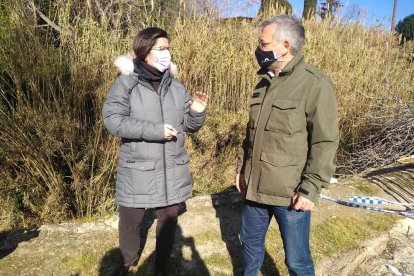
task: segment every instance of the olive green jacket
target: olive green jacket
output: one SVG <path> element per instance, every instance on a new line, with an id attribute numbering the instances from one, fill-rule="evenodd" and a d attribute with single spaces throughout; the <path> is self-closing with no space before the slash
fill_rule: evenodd
<path id="1" fill-rule="evenodd" d="M 250 100 L 249 120 L 246 130 L 246 136 L 239 155 L 237 173 L 244 174 L 246 185 L 246 199 L 265 204 L 284 206 L 290 205 L 292 196 L 297 193 L 314 202 L 319 198 L 321 187 L 328 185 L 335 168 L 333 162 L 339 141 L 338 120 L 335 94 L 333 85 L 329 77 L 318 69 L 305 63 L 303 55 L 299 52 L 283 69 L 279 75 L 272 78 L 266 74 L 259 74 L 261 78 L 254 91 Z"/>

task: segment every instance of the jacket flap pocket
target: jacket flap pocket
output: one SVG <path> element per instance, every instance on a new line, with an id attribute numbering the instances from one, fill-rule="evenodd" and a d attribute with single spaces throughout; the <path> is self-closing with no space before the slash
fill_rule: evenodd
<path id="1" fill-rule="evenodd" d="M 182 156 L 181 156 L 177 158 L 174 159 L 174 162 L 178 165 L 183 165 L 189 162 L 190 161 L 190 157 L 188 155 L 184 155 Z"/>
<path id="2" fill-rule="evenodd" d="M 123 162 L 122 166 L 126 168 L 130 168 L 142 171 L 154 170 L 156 162 L 154 161 L 132 161 L 128 160 Z"/>
<path id="3" fill-rule="evenodd" d="M 257 105 L 257 104 L 261 104 L 263 100 L 263 98 L 262 98 L 256 97 L 258 98 L 251 98 L 250 102 L 250 106 Z"/>
<path id="4" fill-rule="evenodd" d="M 273 165 L 274 166 L 291 166 L 296 165 L 300 162 L 298 162 L 298 158 L 294 156 L 285 155 L 281 154 L 277 154 L 265 152 L 262 152 L 261 159 L 263 161 Z"/>
<path id="5" fill-rule="evenodd" d="M 291 100 L 285 100 L 277 99 L 273 102 L 273 106 L 279 109 L 284 110 L 292 110 L 297 109 L 299 103 L 300 102 Z"/>

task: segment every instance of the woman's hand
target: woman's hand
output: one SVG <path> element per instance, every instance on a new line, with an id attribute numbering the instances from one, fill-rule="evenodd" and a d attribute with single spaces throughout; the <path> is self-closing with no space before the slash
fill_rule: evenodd
<path id="1" fill-rule="evenodd" d="M 207 105 L 208 101 L 208 97 L 206 93 L 198 92 L 196 92 L 195 97 L 194 95 L 193 101 L 189 101 L 189 106 L 192 111 L 199 113 L 204 111 Z"/>
<path id="2" fill-rule="evenodd" d="M 170 141 L 175 138 L 177 134 L 177 130 L 172 126 L 168 124 L 166 124 L 164 125 L 165 139 L 168 141 Z"/>

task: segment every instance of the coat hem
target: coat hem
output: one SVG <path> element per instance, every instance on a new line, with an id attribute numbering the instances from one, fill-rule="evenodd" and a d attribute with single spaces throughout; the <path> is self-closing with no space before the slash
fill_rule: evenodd
<path id="1" fill-rule="evenodd" d="M 185 197 L 167 202 L 159 203 L 132 203 L 118 202 L 117 200 L 116 204 L 118 207 L 121 206 L 131 208 L 153 208 L 171 206 L 169 205 L 177 204 L 181 203 L 192 197 L 191 193 L 190 195 L 189 195 Z"/>
<path id="2" fill-rule="evenodd" d="M 263 204 L 275 206 L 290 206 L 291 204 L 291 198 L 282 197 L 267 195 L 266 195 L 258 193 L 254 196 L 250 196 L 248 195 L 246 196 L 246 200 L 247 200 L 258 203 Z"/>

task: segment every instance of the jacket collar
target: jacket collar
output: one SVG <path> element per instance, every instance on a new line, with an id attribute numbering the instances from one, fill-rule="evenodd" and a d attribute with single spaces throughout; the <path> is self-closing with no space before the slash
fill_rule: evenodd
<path id="1" fill-rule="evenodd" d="M 304 58 L 303 54 L 300 52 L 298 52 L 286 65 L 281 71 L 279 74 L 279 76 L 289 75 L 293 72 L 297 65 L 298 65 L 303 62 Z"/>

